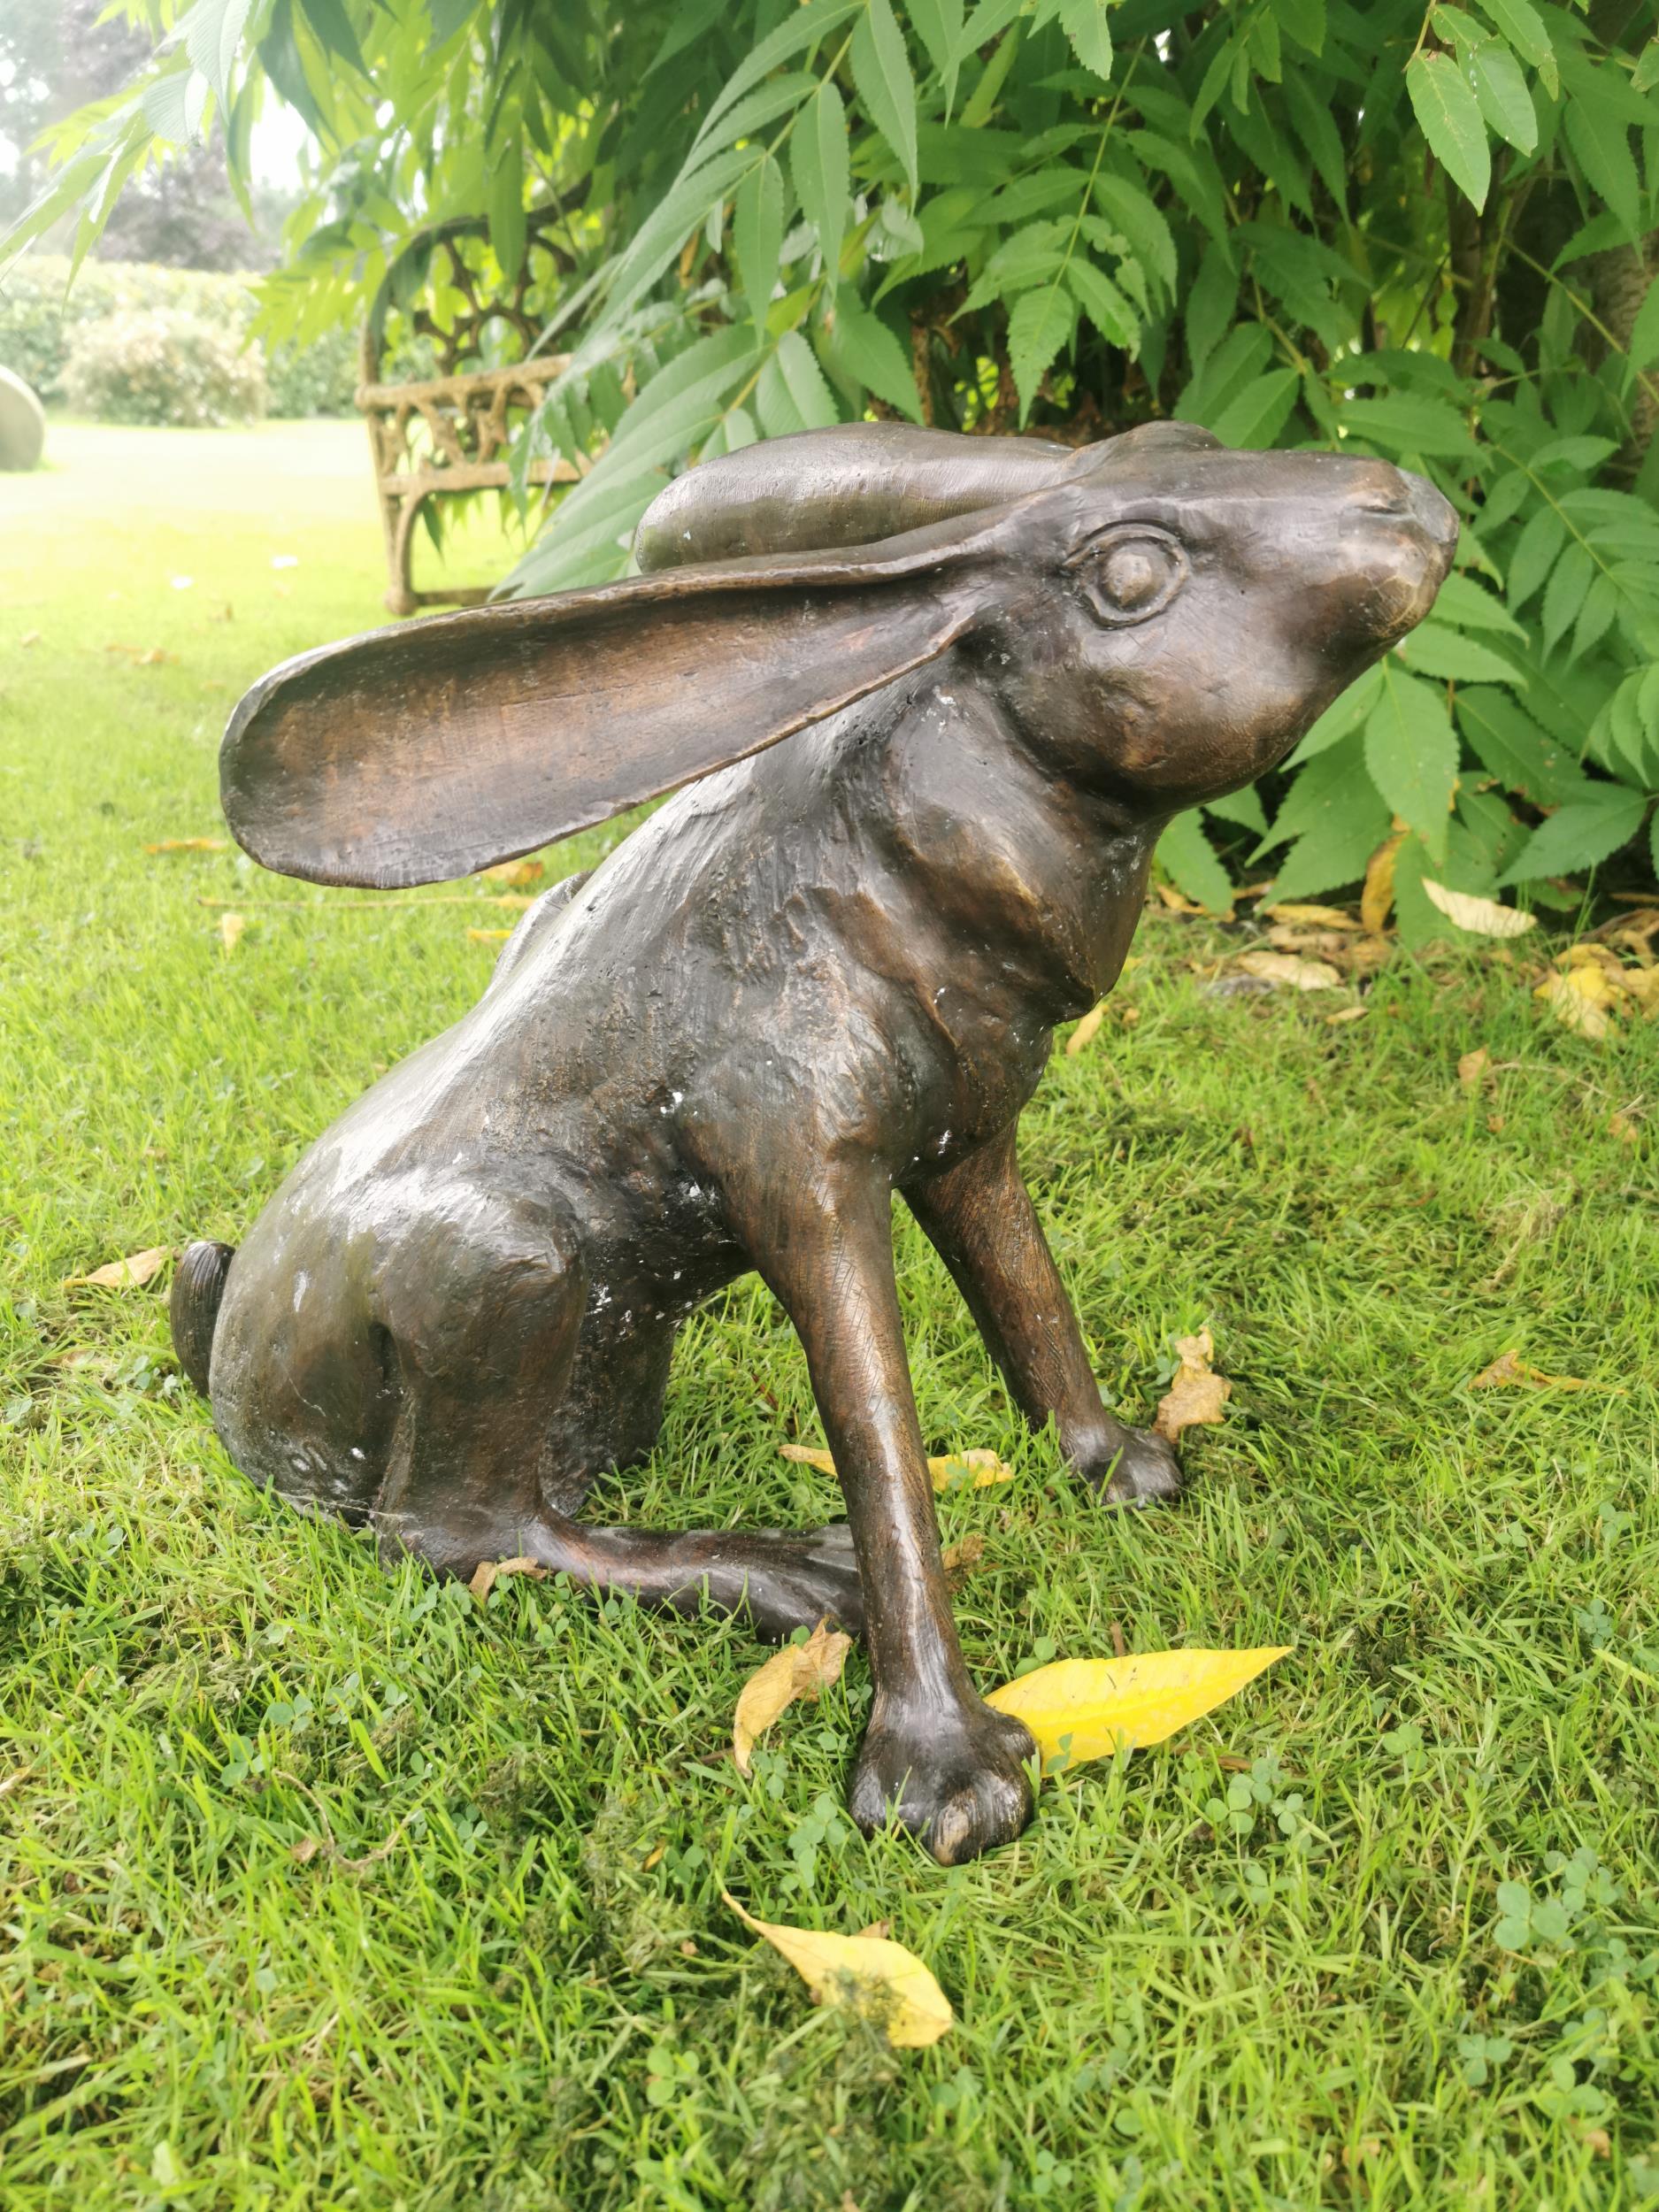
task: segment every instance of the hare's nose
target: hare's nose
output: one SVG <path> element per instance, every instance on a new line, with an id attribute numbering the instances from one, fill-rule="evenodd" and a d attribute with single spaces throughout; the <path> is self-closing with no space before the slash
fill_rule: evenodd
<path id="1" fill-rule="evenodd" d="M 1457 513 L 1448 500 L 1425 479 L 1409 472 L 1402 472 L 1412 516 L 1432 544 L 1448 553 L 1456 544 L 1461 526 Z"/>

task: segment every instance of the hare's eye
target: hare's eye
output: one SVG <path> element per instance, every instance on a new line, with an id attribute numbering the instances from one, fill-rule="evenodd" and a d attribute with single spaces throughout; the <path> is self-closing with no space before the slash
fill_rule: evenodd
<path id="1" fill-rule="evenodd" d="M 1080 578 L 1096 615 L 1104 621 L 1120 626 L 1145 620 L 1168 605 L 1186 576 L 1186 561 L 1179 544 L 1160 532 L 1132 530 L 1112 534 L 1092 548 L 1079 566 Z"/>

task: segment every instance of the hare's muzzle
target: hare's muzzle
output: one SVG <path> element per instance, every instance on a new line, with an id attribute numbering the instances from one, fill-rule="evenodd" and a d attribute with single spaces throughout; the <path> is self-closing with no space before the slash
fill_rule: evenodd
<path id="1" fill-rule="evenodd" d="M 1381 462 L 1358 463 L 1340 522 L 1340 534 L 1355 590 L 1349 602 L 1356 642 L 1391 643 L 1425 618 L 1450 568 L 1460 531 L 1459 518 L 1450 504 L 1426 479 Z"/>

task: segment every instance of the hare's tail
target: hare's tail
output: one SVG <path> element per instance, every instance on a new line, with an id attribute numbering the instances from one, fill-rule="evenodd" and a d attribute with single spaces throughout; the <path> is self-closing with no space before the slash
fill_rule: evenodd
<path id="1" fill-rule="evenodd" d="M 175 1269 L 170 1303 L 171 1334 L 180 1363 L 196 1390 L 205 1396 L 209 1393 L 211 1354 L 216 1321 L 235 1249 L 222 1242 L 198 1240 L 187 1245 Z"/>

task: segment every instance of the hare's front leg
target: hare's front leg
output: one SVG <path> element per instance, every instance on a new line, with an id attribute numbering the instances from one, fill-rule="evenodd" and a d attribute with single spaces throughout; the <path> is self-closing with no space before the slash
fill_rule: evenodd
<path id="1" fill-rule="evenodd" d="M 1023 1414 L 1035 1429 L 1053 1419 L 1070 1463 L 1112 1503 L 1140 1503 L 1176 1494 L 1181 1476 L 1173 1448 L 1163 1437 L 1115 1422 L 1102 1404 L 1079 1323 L 1018 1165 L 1014 1129 L 950 1169 L 906 1195 L 958 1286 Z"/>
<path id="2" fill-rule="evenodd" d="M 1025 1764 L 1035 1749 L 1024 1725 L 986 1707 L 971 1686 L 950 1615 L 930 1481 L 907 1362 L 894 1275 L 888 1186 L 875 1176 L 827 1180 L 807 1174 L 768 1193 L 746 1223 L 748 1249 L 789 1314 L 807 1355 L 815 1395 L 842 1486 L 862 1578 L 865 1635 L 874 1683 L 874 1706 L 849 1795 L 852 1816 L 867 1833 L 896 1817 L 944 1863 L 956 1863 L 1015 1837 L 1029 1819 L 1031 1799 Z"/>

